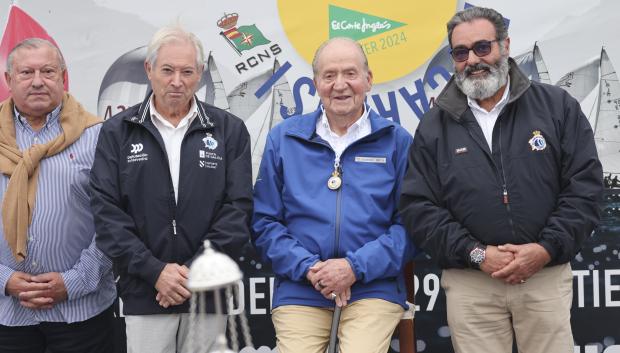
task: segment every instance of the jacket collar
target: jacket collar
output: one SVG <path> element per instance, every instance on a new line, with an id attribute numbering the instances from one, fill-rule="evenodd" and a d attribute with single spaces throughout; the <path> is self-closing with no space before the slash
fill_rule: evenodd
<path id="1" fill-rule="evenodd" d="M 288 128 L 286 132 L 287 135 L 297 136 L 306 140 L 311 140 L 319 137 L 316 133 L 316 124 L 322 113 L 321 105 L 314 111 L 304 115 Z M 371 126 L 371 131 L 370 136 L 381 130 L 395 126 L 395 123 L 382 117 L 367 105 L 365 106 L 368 112 L 368 116 Z"/>
<path id="2" fill-rule="evenodd" d="M 142 125 L 146 122 L 150 122 L 149 115 L 150 117 L 150 104 L 152 93 L 150 89 L 135 115 L 126 116 L 125 120 L 134 123 Z M 211 118 L 206 114 L 205 109 L 202 103 L 198 99 L 196 95 L 194 95 L 194 99 L 196 100 L 198 109 L 197 120 L 203 129 L 211 128 L 215 126 Z M 195 126 L 196 122 L 192 122 L 191 126 Z"/>
<path id="3" fill-rule="evenodd" d="M 462 119 L 463 115 L 469 108 L 467 101 L 467 96 L 457 87 L 455 80 L 455 75 L 453 75 L 445 87 L 439 95 L 436 101 L 437 106 L 452 115 L 455 120 L 459 121 Z M 509 72 L 511 85 L 507 105 L 517 100 L 530 86 L 531 82 L 518 67 L 515 61 L 511 58 L 508 58 L 510 67 Z"/>

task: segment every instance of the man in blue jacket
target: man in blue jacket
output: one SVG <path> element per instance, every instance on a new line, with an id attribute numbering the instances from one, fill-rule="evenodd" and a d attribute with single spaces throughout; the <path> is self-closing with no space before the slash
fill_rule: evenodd
<path id="1" fill-rule="evenodd" d="M 219 250 L 229 252 L 249 241 L 249 225 L 252 206 L 250 139 L 244 124 L 239 118 L 198 100 L 195 95 L 204 67 L 204 54 L 202 45 L 196 36 L 178 27 L 164 27 L 154 35 L 148 47 L 145 68 L 153 90 L 142 103 L 130 108 L 103 123 L 91 175 L 92 201 L 99 248 L 113 259 L 120 276 L 119 283 L 127 331 L 128 352 L 188 352 L 189 304 L 190 293 L 187 287 L 189 265 L 203 251 L 202 244 L 207 239 Z M 200 336 L 210 338 L 200 351 L 209 352 L 215 336 L 225 329 L 226 317 L 211 315 L 205 324 L 209 329 Z M 212 312 L 214 303 L 208 302 L 208 309 Z"/>
<path id="2" fill-rule="evenodd" d="M 602 192 L 602 168 L 597 156 L 592 130 L 577 101 L 560 88 L 529 81 L 509 56 L 509 40 L 503 17 L 493 9 L 471 8 L 458 13 L 448 22 L 448 36 L 456 73 L 436 100 L 436 106 L 425 115 L 417 130 L 409 159 L 410 167 L 404 182 L 401 203 L 403 220 L 415 243 L 437 260 L 443 270 L 442 285 L 446 292 L 448 321 L 456 353 L 512 353 L 514 331 L 519 352 L 538 353 L 564 353 L 574 351 L 569 315 L 572 302 L 572 271 L 569 263 L 599 221 L 598 201 Z"/>
<path id="3" fill-rule="evenodd" d="M 320 46 L 313 61 L 314 82 L 322 103 L 320 109 L 310 114 L 292 117 L 274 127 L 268 136 L 255 188 L 254 243 L 261 256 L 271 264 L 276 276 L 272 317 L 276 332 L 278 349 L 282 353 L 323 353 L 328 343 L 334 298 L 337 305 L 343 307 L 339 333 L 341 352 L 387 352 L 392 332 L 402 316 L 406 291 L 401 270 L 412 249 L 396 210 L 401 184 L 406 168 L 406 154 L 413 139 L 402 127 L 378 115 L 363 103 L 372 83 L 372 75 L 362 48 L 355 41 L 344 38 L 334 38 Z"/>

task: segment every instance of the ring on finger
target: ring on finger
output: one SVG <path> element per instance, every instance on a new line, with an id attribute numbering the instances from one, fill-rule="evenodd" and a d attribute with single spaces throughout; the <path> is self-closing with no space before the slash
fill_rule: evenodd
<path id="1" fill-rule="evenodd" d="M 332 300 L 335 300 L 337 298 L 337 294 L 333 292 L 330 294 Z"/>

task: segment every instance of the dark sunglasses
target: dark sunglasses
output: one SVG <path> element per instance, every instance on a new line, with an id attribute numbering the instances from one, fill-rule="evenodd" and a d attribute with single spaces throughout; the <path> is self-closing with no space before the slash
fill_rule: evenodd
<path id="1" fill-rule="evenodd" d="M 474 43 L 472 47 L 458 46 L 450 50 L 451 55 L 456 62 L 463 62 L 469 59 L 469 53 L 472 49 L 478 57 L 482 57 L 487 55 L 492 51 L 492 42 L 498 42 L 498 39 L 490 41 L 486 40 L 481 40 Z"/>

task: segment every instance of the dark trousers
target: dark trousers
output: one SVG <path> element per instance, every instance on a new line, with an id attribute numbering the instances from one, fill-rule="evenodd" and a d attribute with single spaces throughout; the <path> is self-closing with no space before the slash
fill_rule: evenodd
<path id="1" fill-rule="evenodd" d="M 111 353 L 113 349 L 113 310 L 111 306 L 98 315 L 85 321 L 72 323 L 66 323 L 44 322 L 37 325 L 14 327 L 0 325 L 0 353 L 42 353 L 46 352 L 55 353 Z"/>

